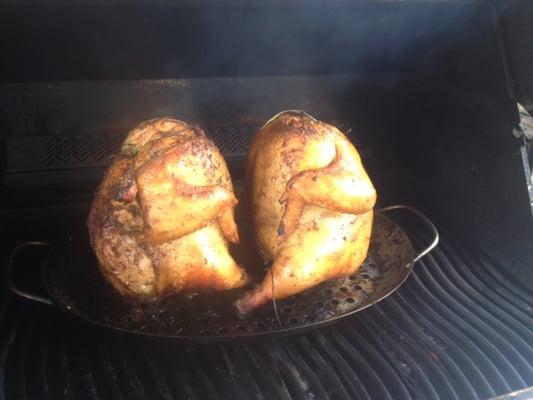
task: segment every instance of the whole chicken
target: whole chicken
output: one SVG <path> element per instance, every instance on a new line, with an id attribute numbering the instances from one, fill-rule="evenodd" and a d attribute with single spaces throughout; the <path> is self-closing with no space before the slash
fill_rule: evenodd
<path id="1" fill-rule="evenodd" d="M 145 300 L 154 300 L 171 293 L 210 289 L 220 290 L 240 287 L 247 282 L 247 274 L 235 263 L 228 250 L 228 242 L 237 243 L 239 239 L 234 219 L 234 208 L 237 202 L 225 161 L 216 147 L 204 134 L 201 129 L 171 118 L 157 118 L 142 123 L 128 133 L 120 151 L 105 175 L 95 195 L 88 219 L 90 238 L 104 277 L 124 296 Z"/>
<path id="2" fill-rule="evenodd" d="M 275 298 L 282 299 L 303 291 L 330 279 L 351 274 L 357 271 L 366 258 L 370 240 L 376 192 L 363 166 L 358 152 L 347 138 L 337 128 L 316 120 L 303 112 L 290 111 L 279 114 L 268 122 L 254 137 L 248 153 L 246 187 L 258 246 L 264 260 L 273 262 L 263 281 L 235 303 L 241 315 Z"/>

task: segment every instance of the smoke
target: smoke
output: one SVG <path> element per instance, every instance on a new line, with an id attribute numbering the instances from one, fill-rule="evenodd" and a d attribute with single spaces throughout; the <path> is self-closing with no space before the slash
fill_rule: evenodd
<path id="1" fill-rule="evenodd" d="M 474 3 L 391 2 L 339 3 L 300 2 L 296 5 L 285 7 L 211 8 L 201 14 L 202 27 L 210 45 L 205 54 L 206 62 L 221 73 L 244 75 L 303 74 L 318 74 L 372 72 L 395 70 L 404 67 L 407 58 L 427 52 L 431 52 L 450 36 L 461 34 L 456 31 L 469 23 L 471 16 L 487 8 L 486 4 Z M 229 55 L 236 57 L 228 60 Z"/>
<path id="2" fill-rule="evenodd" d="M 340 118 L 353 112 L 354 103 L 360 105 L 376 87 L 401 85 L 404 81 L 440 82 L 451 87 L 463 84 L 463 75 L 476 76 L 477 82 L 490 82 L 494 74 L 493 59 L 495 49 L 486 44 L 490 39 L 490 16 L 485 2 L 340 2 L 294 1 L 286 4 L 270 5 L 185 6 L 181 7 L 162 5 L 79 6 L 49 7 L 26 7 L 10 14 L 10 9 L 5 10 L 5 28 L 18 44 L 17 51 L 4 62 L 4 76 L 14 75 L 17 81 L 37 81 L 54 83 L 21 83 L 0 91 L 5 106 L 0 113 L 8 121 L 13 119 L 13 104 L 23 103 L 32 110 L 32 121 L 40 121 L 30 126 L 16 120 L 10 128 L 28 135 L 77 133 L 82 130 L 128 129 L 143 119 L 161 115 L 171 115 L 199 124 L 224 124 L 265 119 L 282 109 L 303 108 L 320 118 Z"/>

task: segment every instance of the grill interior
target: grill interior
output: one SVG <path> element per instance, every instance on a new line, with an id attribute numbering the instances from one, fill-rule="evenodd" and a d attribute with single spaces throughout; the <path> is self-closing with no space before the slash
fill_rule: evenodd
<path id="1" fill-rule="evenodd" d="M 0 66 L 0 109 L 2 190 L 0 196 L 0 227 L 4 240 L 4 260 L 17 242 L 31 240 L 63 241 L 86 234 L 85 220 L 94 189 L 128 131 L 141 120 L 168 115 L 199 125 L 223 152 L 235 181 L 244 175 L 244 158 L 252 134 L 269 118 L 283 109 L 301 109 L 340 128 L 356 144 L 379 195 L 379 205 L 411 204 L 428 214 L 442 233 L 439 247 L 419 262 L 405 284 L 388 299 L 337 324 L 289 337 L 204 346 L 181 345 L 171 341 L 150 340 L 98 328 L 54 309 L 15 298 L 2 286 L 0 310 L 0 399 L 109 399 L 233 398 L 242 399 L 486 399 L 533 385 L 533 316 L 531 239 L 533 232 L 518 142 L 511 134 L 518 121 L 513 71 L 525 69 L 507 64 L 507 43 L 500 33 L 500 2 L 470 0 L 314 2 L 226 2 L 213 8 L 209 1 L 168 3 L 79 1 L 68 5 L 59 1 L 18 5 L 0 0 L 0 33 L 9 40 L 0 42 L 1 53 L 10 55 Z M 32 251 L 18 256 L 15 282 L 37 293 L 44 291 L 37 271 L 44 254 Z M 403 218 L 398 219 L 418 250 L 429 241 L 426 229 Z M 508 21 L 507 36 L 522 29 Z M 292 310 L 281 310 L 289 321 Z"/>

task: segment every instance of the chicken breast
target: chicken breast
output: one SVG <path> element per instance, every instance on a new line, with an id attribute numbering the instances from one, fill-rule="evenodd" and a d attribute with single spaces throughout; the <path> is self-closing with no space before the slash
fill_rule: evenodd
<path id="1" fill-rule="evenodd" d="M 160 118 L 143 122 L 130 132 L 96 192 L 88 219 L 90 238 L 104 277 L 124 296 L 145 300 L 157 299 L 171 293 L 211 289 L 220 290 L 237 288 L 247 283 L 247 274 L 235 263 L 228 250 L 229 242 L 237 243 L 239 239 L 234 218 L 234 208 L 237 202 L 226 163 L 215 145 L 206 137 L 201 129 L 171 118 Z"/>
<path id="2" fill-rule="evenodd" d="M 316 120 L 303 112 L 284 112 L 270 120 L 254 137 L 248 154 L 246 188 L 250 204 L 250 214 L 253 221 L 258 246 L 265 262 L 272 262 L 272 266 L 261 283 L 236 302 L 237 309 L 243 314 L 275 298 L 282 299 L 313 287 L 329 279 L 351 274 L 357 271 L 366 258 L 370 240 L 376 192 L 363 166 L 357 150 L 341 132 L 334 127 Z"/>

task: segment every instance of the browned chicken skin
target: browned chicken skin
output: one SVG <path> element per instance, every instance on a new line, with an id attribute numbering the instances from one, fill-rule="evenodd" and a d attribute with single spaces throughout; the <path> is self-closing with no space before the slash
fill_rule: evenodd
<path id="1" fill-rule="evenodd" d="M 207 139 L 202 130 L 172 118 L 160 118 L 143 122 L 130 132 L 96 192 L 88 219 L 88 225 L 92 245 L 98 258 L 103 275 L 122 295 L 147 300 L 156 299 L 170 293 L 208 289 L 222 290 L 240 287 L 247 282 L 247 275 L 235 262 L 228 251 L 228 240 L 236 244 L 239 240 L 234 218 L 235 197 L 229 173 L 223 157 L 211 141 Z"/>
<path id="2" fill-rule="evenodd" d="M 250 209 L 259 248 L 265 261 L 274 261 L 271 267 L 261 284 L 235 303 L 239 311 L 245 313 L 275 298 L 282 299 L 303 291 L 329 279 L 350 274 L 358 270 L 366 257 L 370 240 L 376 192 L 362 164 L 358 152 L 345 136 L 334 127 L 318 121 L 301 112 L 285 112 L 270 120 L 255 136 L 250 147 L 247 162 L 247 191 L 250 202 Z"/>

